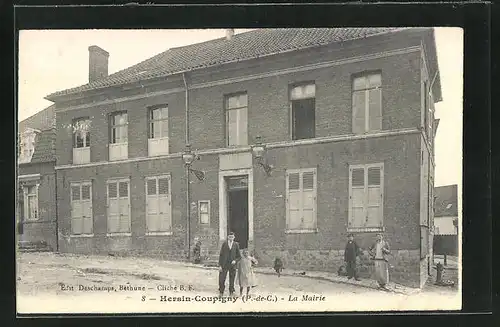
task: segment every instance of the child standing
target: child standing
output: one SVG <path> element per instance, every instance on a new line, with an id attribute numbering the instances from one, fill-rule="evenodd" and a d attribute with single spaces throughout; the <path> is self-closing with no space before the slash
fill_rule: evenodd
<path id="1" fill-rule="evenodd" d="M 242 249 L 242 256 L 238 263 L 238 282 L 240 286 L 240 296 L 244 295 L 242 294 L 245 287 L 246 289 L 246 295 L 248 295 L 251 287 L 256 287 L 256 280 L 255 275 L 252 268 L 252 264 L 258 264 L 257 260 L 253 257 L 249 255 L 248 249 Z"/>

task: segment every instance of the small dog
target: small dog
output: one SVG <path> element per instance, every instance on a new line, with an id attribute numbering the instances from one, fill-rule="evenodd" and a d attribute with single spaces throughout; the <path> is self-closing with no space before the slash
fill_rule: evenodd
<path id="1" fill-rule="evenodd" d="M 338 270 L 337 272 L 339 276 L 347 276 L 347 271 L 345 265 L 341 265 Z"/>
<path id="2" fill-rule="evenodd" d="M 281 274 L 281 272 L 284 269 L 282 260 L 279 258 L 275 258 L 274 265 L 274 270 L 277 272 L 278 276 L 279 278 Z"/>

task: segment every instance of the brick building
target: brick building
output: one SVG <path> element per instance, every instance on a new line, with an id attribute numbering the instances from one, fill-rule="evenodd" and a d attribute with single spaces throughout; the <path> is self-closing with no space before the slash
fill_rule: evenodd
<path id="1" fill-rule="evenodd" d="M 17 172 L 18 182 L 18 190 L 16 219 L 17 225 L 17 237 L 22 248 L 28 245 L 51 250 L 57 250 L 57 235 L 56 197 L 55 154 L 55 143 L 56 139 L 54 106 L 53 105 L 18 123 L 18 168 Z"/>
<path id="2" fill-rule="evenodd" d="M 416 286 L 422 285 L 427 277 L 432 246 L 432 201 L 434 154 L 434 103 L 442 100 L 433 29 L 336 28 L 332 29 L 272 29 L 256 30 L 197 44 L 171 49 L 141 63 L 107 76 L 108 53 L 95 45 L 89 48 L 89 84 L 51 94 L 47 98 L 55 103 L 57 120 L 57 186 L 60 251 L 83 253 L 122 253 L 184 259 L 192 239 L 199 237 L 203 244 L 203 253 L 210 257 L 217 255 L 222 240 L 233 230 L 242 246 L 252 248 L 263 264 L 270 264 L 276 256 L 282 257 L 287 267 L 335 271 L 342 260 L 347 232 L 354 232 L 361 245 L 368 248 L 378 231 L 384 231 L 394 252 L 393 280 Z M 182 157 L 188 143 L 199 157 L 190 167 L 204 173 L 202 181 L 194 177 L 185 169 Z M 258 138 L 264 147 L 262 160 L 257 160 L 255 148 Z M 87 126 L 77 136 L 72 126 Z"/>

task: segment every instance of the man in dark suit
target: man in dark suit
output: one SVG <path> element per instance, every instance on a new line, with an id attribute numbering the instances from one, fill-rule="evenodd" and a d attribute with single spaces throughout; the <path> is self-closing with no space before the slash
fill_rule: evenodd
<path id="1" fill-rule="evenodd" d="M 234 233 L 230 232 L 227 240 L 223 243 L 220 251 L 219 262 L 219 293 L 222 297 L 224 292 L 225 287 L 225 283 L 227 274 L 229 271 L 229 289 L 230 295 L 234 295 L 233 294 L 235 290 L 234 286 L 236 271 L 236 263 L 241 257 L 240 251 L 238 243 L 234 241 L 235 237 Z"/>
<path id="2" fill-rule="evenodd" d="M 348 279 L 354 278 L 358 281 L 360 280 L 357 274 L 356 260 L 357 256 L 361 254 L 361 250 L 357 244 L 354 240 L 353 234 L 349 234 L 347 243 L 345 249 L 344 256 L 344 260 L 346 264 L 346 268 Z"/>

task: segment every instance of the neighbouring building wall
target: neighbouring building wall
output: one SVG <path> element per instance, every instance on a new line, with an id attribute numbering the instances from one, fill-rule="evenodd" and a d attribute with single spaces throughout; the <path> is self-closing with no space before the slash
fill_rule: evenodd
<path id="1" fill-rule="evenodd" d="M 45 241 L 52 250 L 57 250 L 56 229 L 56 205 L 55 180 L 54 163 L 38 163 L 36 164 L 24 164 L 19 166 L 18 176 L 39 174 L 40 178 L 19 182 L 18 214 L 24 215 L 21 220 L 23 233 L 19 240 L 34 242 Z M 37 215 L 37 219 L 27 219 L 27 214 L 24 209 L 24 201 L 22 187 L 30 185 L 38 185 L 37 200 L 37 204 L 38 210 Z"/>
<path id="2" fill-rule="evenodd" d="M 438 235 L 457 235 L 457 227 L 454 226 L 453 221 L 459 217 L 453 217 L 449 216 L 451 217 L 436 217 L 434 218 L 435 230 L 435 234 Z"/>

